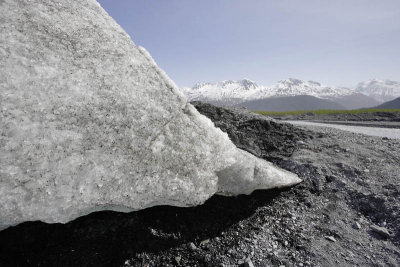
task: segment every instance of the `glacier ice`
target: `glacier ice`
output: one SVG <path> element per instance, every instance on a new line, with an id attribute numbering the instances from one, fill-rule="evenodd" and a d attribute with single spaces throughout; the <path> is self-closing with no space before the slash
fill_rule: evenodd
<path id="1" fill-rule="evenodd" d="M 301 181 L 296 175 L 278 168 L 235 147 L 226 134 L 214 127 L 211 121 L 197 112 L 187 101 L 171 80 L 157 66 L 145 49 L 136 46 L 121 28 L 101 7 L 95 0 L 3 0 L 0 6 L 0 152 L 0 229 L 26 221 L 65 222 L 94 211 L 105 210 L 132 211 L 156 205 L 190 206 L 200 204 L 216 193 L 228 195 L 247 194 L 256 189 L 289 186 Z"/>

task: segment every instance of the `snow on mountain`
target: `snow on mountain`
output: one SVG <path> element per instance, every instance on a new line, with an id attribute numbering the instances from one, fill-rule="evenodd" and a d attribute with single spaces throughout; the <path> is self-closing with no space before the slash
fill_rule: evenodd
<path id="1" fill-rule="evenodd" d="M 313 96 L 319 98 L 325 98 L 323 99 L 346 95 L 350 95 L 352 93 L 351 89 L 347 88 L 343 88 L 327 86 L 321 85 L 320 83 L 313 81 L 305 81 L 297 79 L 290 78 L 280 81 L 275 85 L 273 87 L 274 96 L 289 96 L 306 95 Z"/>
<path id="2" fill-rule="evenodd" d="M 371 79 L 360 83 L 356 86 L 355 91 L 363 94 L 373 98 L 381 102 L 389 101 L 394 99 L 400 96 L 400 82 L 388 80 Z"/>
<path id="3" fill-rule="evenodd" d="M 306 95 L 334 101 L 341 104 L 350 109 L 375 106 L 383 102 L 392 100 L 400 96 L 400 82 L 374 79 L 359 83 L 355 88 L 351 88 L 327 86 L 314 81 L 306 81 L 298 79 L 289 78 L 289 79 L 282 80 L 271 86 L 262 86 L 250 80 L 246 79 L 235 81 L 231 80 L 214 83 L 198 83 L 192 88 L 182 88 L 189 101 L 194 101 L 198 100 L 216 104 L 231 105 L 235 105 L 247 101 L 262 99 L 273 97 L 282 97 Z"/>
<path id="4" fill-rule="evenodd" d="M 327 99 L 352 94 L 353 92 L 351 89 L 325 86 L 313 81 L 306 81 L 290 78 L 289 79 L 283 80 L 272 86 L 261 86 L 252 81 L 247 79 L 236 81 L 229 80 L 217 83 L 198 83 L 192 88 L 183 88 L 184 93 L 190 101 L 201 100 L 215 102 L 224 102 L 230 104 L 236 104 L 243 101 L 260 99 L 278 96 L 288 96 L 309 95 L 314 97 Z"/>
<path id="5" fill-rule="evenodd" d="M 239 102 L 243 100 L 247 99 L 263 88 L 259 86 L 254 82 L 247 79 L 237 81 L 229 80 L 216 83 L 200 83 L 196 84 L 193 88 L 184 88 L 183 90 L 185 94 L 190 101 L 201 100 L 218 101 L 222 101 Z"/>

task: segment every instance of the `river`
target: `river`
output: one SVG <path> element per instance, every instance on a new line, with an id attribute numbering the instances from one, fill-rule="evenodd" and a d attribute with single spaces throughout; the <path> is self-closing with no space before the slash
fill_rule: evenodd
<path id="1" fill-rule="evenodd" d="M 294 125 L 305 126 L 310 126 L 329 127 L 341 130 L 373 136 L 384 137 L 395 139 L 400 139 L 400 129 L 386 128 L 373 127 L 355 126 L 344 125 L 334 124 L 318 123 L 306 121 L 286 121 L 284 122 L 290 123 Z"/>

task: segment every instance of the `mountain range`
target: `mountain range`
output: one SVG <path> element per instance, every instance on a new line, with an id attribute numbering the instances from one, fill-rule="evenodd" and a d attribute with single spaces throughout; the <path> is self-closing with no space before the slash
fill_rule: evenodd
<path id="1" fill-rule="evenodd" d="M 353 88 L 339 87 L 323 85 L 318 82 L 290 78 L 281 81 L 271 86 L 264 86 L 247 79 L 235 81 L 231 80 L 214 83 L 199 83 L 191 88 L 181 88 L 189 101 L 203 101 L 218 105 L 235 106 L 242 106 L 252 110 L 271 110 L 276 111 L 306 109 L 318 109 L 322 108 L 337 109 L 354 109 L 377 106 L 383 102 L 395 99 L 400 96 L 400 82 L 374 79 L 362 82 Z"/>

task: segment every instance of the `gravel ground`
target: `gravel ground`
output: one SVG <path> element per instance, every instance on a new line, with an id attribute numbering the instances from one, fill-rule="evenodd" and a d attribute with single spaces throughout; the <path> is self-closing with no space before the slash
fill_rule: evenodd
<path id="1" fill-rule="evenodd" d="M 100 212 L 83 217 L 66 224 L 47 224 L 39 222 L 28 222 L 0 232 L 0 266 L 239 266 L 398 266 L 400 261 L 400 140 L 373 137 L 320 127 L 295 127 L 291 125 L 277 123 L 270 119 L 240 110 L 217 108 L 206 104 L 194 103 L 200 112 L 210 117 L 214 123 L 229 134 L 236 145 L 258 156 L 272 161 L 281 167 L 297 173 L 304 181 L 295 187 L 285 190 L 256 191 L 249 196 L 230 197 L 214 196 L 203 205 L 191 208 L 160 206 L 132 213 Z"/>

